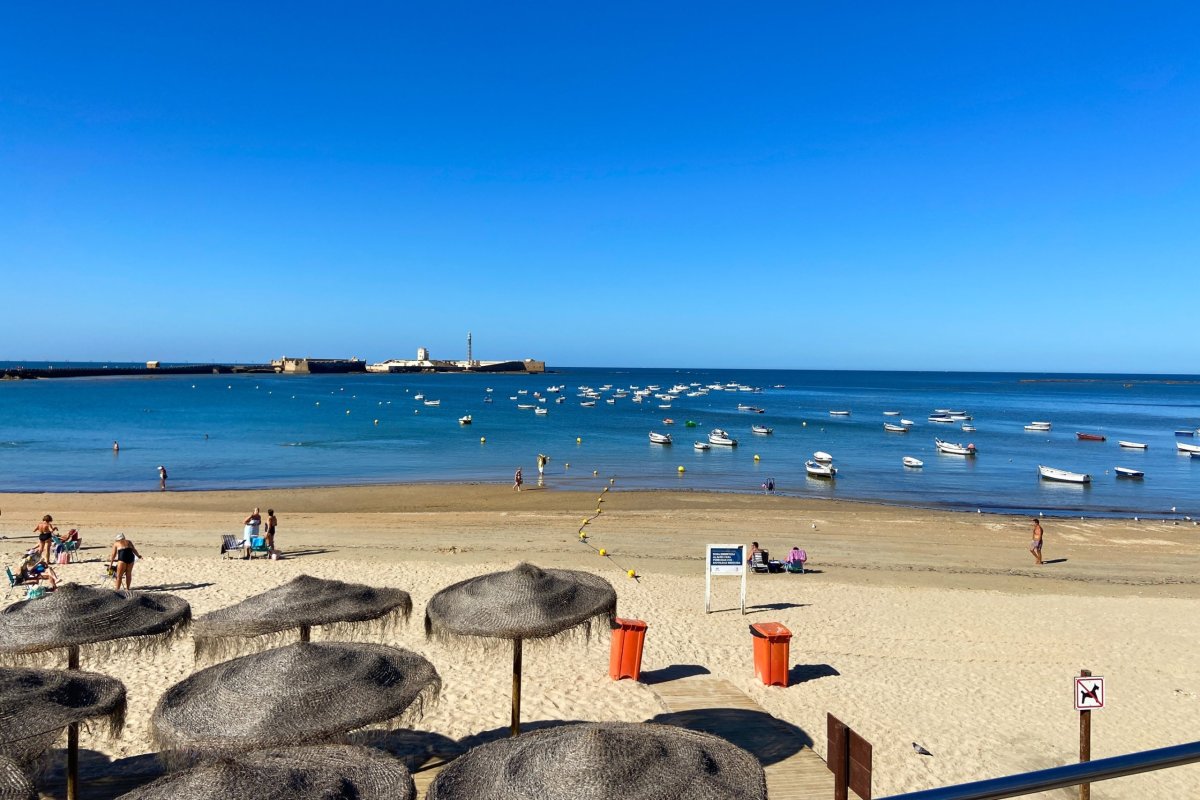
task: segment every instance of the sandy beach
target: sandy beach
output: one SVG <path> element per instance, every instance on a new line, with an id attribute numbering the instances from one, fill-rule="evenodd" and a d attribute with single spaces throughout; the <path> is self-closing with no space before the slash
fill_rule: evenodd
<path id="1" fill-rule="evenodd" d="M 1077 756 L 1077 715 L 1072 706 L 1072 678 L 1083 667 L 1107 678 L 1108 706 L 1093 716 L 1093 758 L 1195 740 L 1200 729 L 1200 667 L 1197 663 L 1200 527 L 1159 521 L 1046 519 L 1045 565 L 1037 567 L 1027 551 L 1030 519 L 753 495 L 625 491 L 598 478 L 594 491 L 522 490 L 493 485 L 420 485 L 182 493 L 0 495 L 0 543 L 10 566 L 37 540 L 29 531 L 48 512 L 60 529 L 79 528 L 85 542 L 81 562 L 57 568 L 64 580 L 99 585 L 112 537 L 123 531 L 146 557 L 135 567 L 134 588 L 177 592 L 201 615 L 303 574 L 401 587 L 413 594 L 414 618 L 390 642 L 425 654 L 444 679 L 442 699 L 416 727 L 445 737 L 443 750 L 453 753 L 457 740 L 507 724 L 509 680 L 505 658 L 425 641 L 420 620 L 427 598 L 450 582 L 523 562 L 593 571 L 608 578 L 619 592 L 618 615 L 648 621 L 643 684 L 607 678 L 608 639 L 526 648 L 524 720 L 647 720 L 664 711 L 652 683 L 677 674 L 707 672 L 732 683 L 768 711 L 803 731 L 824 757 L 826 711 L 838 715 L 873 743 L 877 796 L 1068 763 Z M 147 719 L 163 690 L 195 669 L 190 646 L 183 644 L 150 656 L 122 656 L 83 665 L 122 678 L 130 692 L 129 723 L 120 741 L 84 735 L 85 769 L 101 775 L 107 759 L 128 759 L 151 751 Z M 794 544 L 808 550 L 810 573 L 803 575 L 751 575 L 746 617 L 738 613 L 736 579 L 716 581 L 713 614 L 704 614 L 703 545 L 754 540 L 781 559 Z M 747 623 L 778 620 L 792 630 L 792 687 L 764 687 L 754 679 Z M 278 512 L 280 561 L 221 559 L 219 534 L 239 532 L 242 518 L 255 506 Z M 1093 786 L 1094 798 L 1200 796 L 1200 767 L 1191 766 Z M 591 518 L 586 544 L 577 535 L 583 518 Z M 934 755 L 916 755 L 914 741 Z"/>

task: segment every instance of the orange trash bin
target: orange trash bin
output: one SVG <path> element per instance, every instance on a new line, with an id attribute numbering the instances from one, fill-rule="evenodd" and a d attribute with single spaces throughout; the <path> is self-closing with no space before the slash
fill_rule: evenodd
<path id="1" fill-rule="evenodd" d="M 616 618 L 613 625 L 610 655 L 610 677 L 614 680 L 619 680 L 624 678 L 639 679 L 645 632 L 648 627 L 646 621 Z"/>
<path id="2" fill-rule="evenodd" d="M 790 659 L 790 646 L 791 632 L 782 624 L 774 622 L 766 622 L 749 625 L 753 640 L 755 675 L 766 685 L 788 686 L 788 675 Z"/>

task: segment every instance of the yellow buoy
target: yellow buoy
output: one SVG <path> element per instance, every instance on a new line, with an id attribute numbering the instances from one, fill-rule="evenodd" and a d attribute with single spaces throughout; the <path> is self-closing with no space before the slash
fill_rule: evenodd
<path id="1" fill-rule="evenodd" d="M 581 524 L 585 526 L 588 525 L 590 520 L 586 518 L 584 518 L 581 523 Z"/>
<path id="2" fill-rule="evenodd" d="M 586 538 L 586 533 L 580 529 L 579 533 L 579 537 L 581 540 Z"/>
<path id="3" fill-rule="evenodd" d="M 374 425 L 378 425 L 379 424 L 379 420 L 377 419 L 374 420 Z"/>
<path id="4" fill-rule="evenodd" d="M 596 476 L 598 475 L 598 470 L 593 470 L 593 475 Z"/>
<path id="5" fill-rule="evenodd" d="M 681 465 L 677 467 L 677 472 L 682 473 L 686 472 L 685 466 Z"/>
<path id="6" fill-rule="evenodd" d="M 601 508 L 597 507 L 595 513 L 597 514 L 595 515 L 600 515 L 602 512 Z"/>
<path id="7" fill-rule="evenodd" d="M 581 444 L 582 442 L 582 438 L 578 436 L 576 440 L 577 444 Z"/>
<path id="8" fill-rule="evenodd" d="M 627 573 L 628 577 L 632 578 L 636 578 L 636 574 L 635 570 L 631 569 L 627 571 Z"/>
<path id="9" fill-rule="evenodd" d="M 564 463 L 564 469 L 569 469 L 569 461 L 568 463 Z"/>
<path id="10" fill-rule="evenodd" d="M 486 437 L 480 437 L 480 442 L 481 444 L 486 443 Z"/>
<path id="11" fill-rule="evenodd" d="M 755 454 L 753 458 L 754 461 L 760 461 L 760 456 L 757 454 Z"/>
<path id="12" fill-rule="evenodd" d="M 610 486 L 615 484 L 615 478 L 610 478 L 609 482 Z"/>
<path id="13" fill-rule="evenodd" d="M 600 556 L 607 556 L 607 552 L 605 548 L 601 548 L 598 552 Z"/>

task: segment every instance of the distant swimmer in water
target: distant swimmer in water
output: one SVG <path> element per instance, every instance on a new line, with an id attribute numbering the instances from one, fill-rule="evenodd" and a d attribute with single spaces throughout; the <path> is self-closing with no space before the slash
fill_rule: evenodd
<path id="1" fill-rule="evenodd" d="M 115 440 L 113 442 L 112 449 L 114 453 L 120 452 L 119 451 L 120 447 L 118 442 L 119 441 Z"/>

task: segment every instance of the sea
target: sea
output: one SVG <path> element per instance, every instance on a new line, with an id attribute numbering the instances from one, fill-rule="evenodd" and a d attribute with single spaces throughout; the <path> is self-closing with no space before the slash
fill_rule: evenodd
<path id="1" fill-rule="evenodd" d="M 547 489 L 595 489 L 613 480 L 618 488 L 761 492 L 771 480 L 777 494 L 998 513 L 1200 519 L 1200 460 L 1177 452 L 1176 441 L 1200 444 L 1200 435 L 1181 437 L 1175 431 L 1200 428 L 1200 376 L 932 372 L 560 368 L 541 374 L 408 374 L 147 376 L 0 381 L 0 492 L 110 492 L 158 489 L 158 465 L 167 466 L 170 491 L 437 482 L 508 483 L 519 466 L 529 486 L 537 485 L 537 454 L 549 455 L 544 482 Z M 831 453 L 838 471 L 835 480 L 809 478 L 803 465 L 816 450 Z M 1040 480 L 1038 464 L 1092 475 L 1086 486 Z M 714 427 L 723 429 L 740 442 L 736 448 L 693 449 Z M 688 387 L 668 403 L 651 395 L 636 404 L 632 387 Z M 927 420 L 936 409 L 964 411 L 975 431 Z M 938 454 L 934 437 L 976 446 L 975 458 Z M 905 418 L 914 422 L 908 433 L 886 433 L 882 425 Z M 1144 471 L 1143 480 L 1118 479 L 1113 471 L 1118 465 Z M 755 391 L 723 390 L 688 397 L 709 385 L 737 385 Z M 1050 432 L 1027 432 L 1023 426 L 1033 420 L 1052 422 Z M 651 444 L 649 432 L 671 433 L 671 445 Z M 1146 451 L 1118 447 L 1121 439 L 1147 443 Z M 600 395 L 594 405 L 584 406 L 583 386 Z M 1106 442 L 1077 440 L 1080 431 L 1105 436 Z M 924 461 L 919 470 L 902 466 L 904 455 Z M 751 433 L 754 424 L 771 427 L 770 436 Z M 762 408 L 764 413 L 737 410 L 740 404 Z M 543 416 L 519 404 L 546 408 Z"/>

